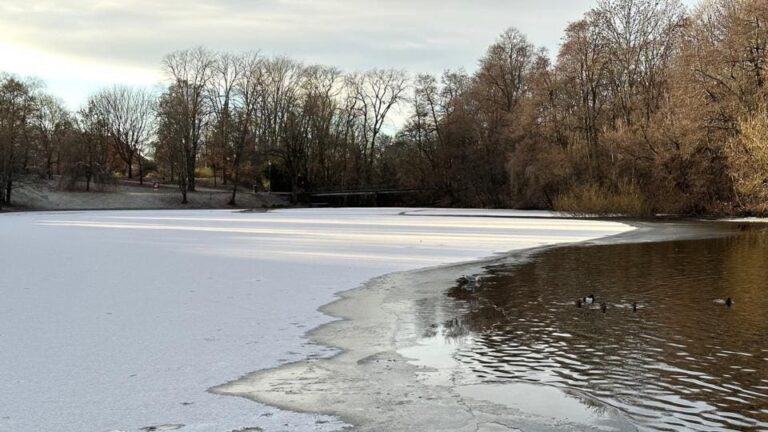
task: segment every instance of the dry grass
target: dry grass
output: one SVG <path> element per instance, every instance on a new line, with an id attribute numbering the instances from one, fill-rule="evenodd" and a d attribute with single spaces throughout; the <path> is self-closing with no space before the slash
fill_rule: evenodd
<path id="1" fill-rule="evenodd" d="M 557 196 L 554 200 L 554 209 L 579 215 L 603 215 L 626 216 L 648 216 L 652 213 L 641 191 L 634 184 L 623 184 L 616 188 L 608 188 L 593 184 L 577 186 L 568 191 Z"/>

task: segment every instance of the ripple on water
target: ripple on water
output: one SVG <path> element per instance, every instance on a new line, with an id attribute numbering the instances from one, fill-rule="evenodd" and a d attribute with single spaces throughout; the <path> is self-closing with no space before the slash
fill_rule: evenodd
<path id="1" fill-rule="evenodd" d="M 459 326 L 469 339 L 454 346 L 453 356 L 478 382 L 546 384 L 565 389 L 575 389 L 618 410 L 647 430 L 743 430 L 768 429 L 768 274 L 768 230 L 757 227 L 724 238 L 654 243 L 564 247 L 543 252 L 533 260 L 508 268 L 493 269 L 474 292 L 450 296 L 469 305 L 462 317 L 439 325 L 433 340 Z M 590 293 L 610 305 L 606 314 L 593 307 L 576 308 L 574 300 Z M 731 309 L 712 300 L 728 297 L 738 300 Z M 639 304 L 638 312 L 632 312 L 631 303 Z"/>

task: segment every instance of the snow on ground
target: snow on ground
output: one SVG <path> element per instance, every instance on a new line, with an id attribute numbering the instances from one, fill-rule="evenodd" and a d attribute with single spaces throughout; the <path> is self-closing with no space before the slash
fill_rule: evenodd
<path id="1" fill-rule="evenodd" d="M 236 214 L 230 211 L 143 211 L 0 214 L 0 359 L 0 431 L 136 431 L 146 426 L 184 424 L 182 431 L 225 431 L 258 426 L 266 430 L 335 430 L 342 424 L 331 418 L 286 412 L 237 398 L 212 395 L 205 390 L 252 371 L 333 352 L 307 343 L 303 333 L 329 320 L 317 307 L 332 301 L 336 292 L 355 288 L 371 278 L 385 273 L 486 257 L 494 253 L 561 242 L 574 242 L 628 231 L 631 227 L 612 222 L 474 217 L 413 217 L 399 214 L 413 209 L 311 209 Z"/>
<path id="2" fill-rule="evenodd" d="M 568 213 L 562 212 L 539 210 L 515 210 L 493 209 L 463 209 L 453 208 L 447 209 L 436 208 L 432 209 L 418 209 L 404 212 L 404 214 L 415 216 L 456 216 L 465 217 L 469 216 L 478 217 L 492 217 L 515 218 L 573 218 Z"/>
<path id="3" fill-rule="evenodd" d="M 177 188 L 164 186 L 157 191 L 153 190 L 149 181 L 143 186 L 125 181 L 117 185 L 112 185 L 100 191 L 96 190 L 89 192 L 63 191 L 58 188 L 58 180 L 25 179 L 17 184 L 13 192 L 13 203 L 21 208 L 43 210 L 106 210 L 129 209 L 198 209 L 229 208 L 228 203 L 231 197 L 231 190 L 199 187 L 197 192 L 187 194 L 189 202 L 186 206 L 181 204 L 181 195 Z M 287 204 L 280 196 L 269 194 L 258 194 L 242 191 L 237 194 L 238 208 L 256 208 L 277 206 Z"/>

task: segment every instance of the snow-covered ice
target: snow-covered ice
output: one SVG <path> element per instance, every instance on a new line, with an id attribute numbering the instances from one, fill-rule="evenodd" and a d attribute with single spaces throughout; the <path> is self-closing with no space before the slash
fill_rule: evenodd
<path id="1" fill-rule="evenodd" d="M 330 320 L 316 309 L 333 300 L 336 292 L 355 288 L 371 278 L 386 273 L 481 258 L 501 252 L 556 243 L 581 241 L 628 231 L 631 227 L 614 222 L 511 218 L 465 217 L 466 213 L 447 212 L 445 216 L 408 216 L 417 209 L 309 209 L 254 213 L 223 211 L 146 211 L 55 213 L 21 213 L 0 215 L 0 430 L 4 432 L 61 431 L 135 431 L 153 425 L 184 424 L 182 431 L 225 431 L 258 426 L 266 430 L 336 430 L 342 423 L 324 416 L 290 413 L 237 398 L 214 395 L 206 390 L 256 370 L 333 352 L 307 343 L 303 333 Z"/>
<path id="2" fill-rule="evenodd" d="M 417 216 L 461 216 L 492 217 L 515 218 L 573 218 L 567 213 L 563 212 L 531 210 L 516 210 L 494 209 L 471 209 L 449 208 L 431 208 L 427 209 L 421 209 L 406 211 L 405 214 Z"/>
<path id="3" fill-rule="evenodd" d="M 768 223 L 768 218 L 760 217 L 745 217 L 743 218 L 736 218 L 724 219 L 722 220 L 728 222 L 747 223 Z"/>

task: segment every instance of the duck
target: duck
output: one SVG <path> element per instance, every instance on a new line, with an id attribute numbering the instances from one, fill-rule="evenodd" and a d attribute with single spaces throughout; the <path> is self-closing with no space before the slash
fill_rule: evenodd
<path id="1" fill-rule="evenodd" d="M 575 302 L 575 304 L 577 308 L 581 308 L 582 306 L 582 299 L 577 299 Z"/>
<path id="2" fill-rule="evenodd" d="M 601 311 L 604 313 L 606 313 L 608 307 L 606 302 L 602 302 L 601 305 Z"/>
<path id="3" fill-rule="evenodd" d="M 718 304 L 724 305 L 730 308 L 732 306 L 734 302 L 732 298 L 731 297 L 727 297 L 725 300 L 719 299 L 715 300 L 714 302 Z"/>
<path id="4" fill-rule="evenodd" d="M 633 313 L 634 312 L 637 312 L 638 307 L 636 302 L 632 302 L 631 304 Z"/>
<path id="5" fill-rule="evenodd" d="M 595 302 L 595 298 L 594 294 L 590 294 L 582 299 L 581 300 L 583 304 L 590 305 L 594 303 Z"/>

